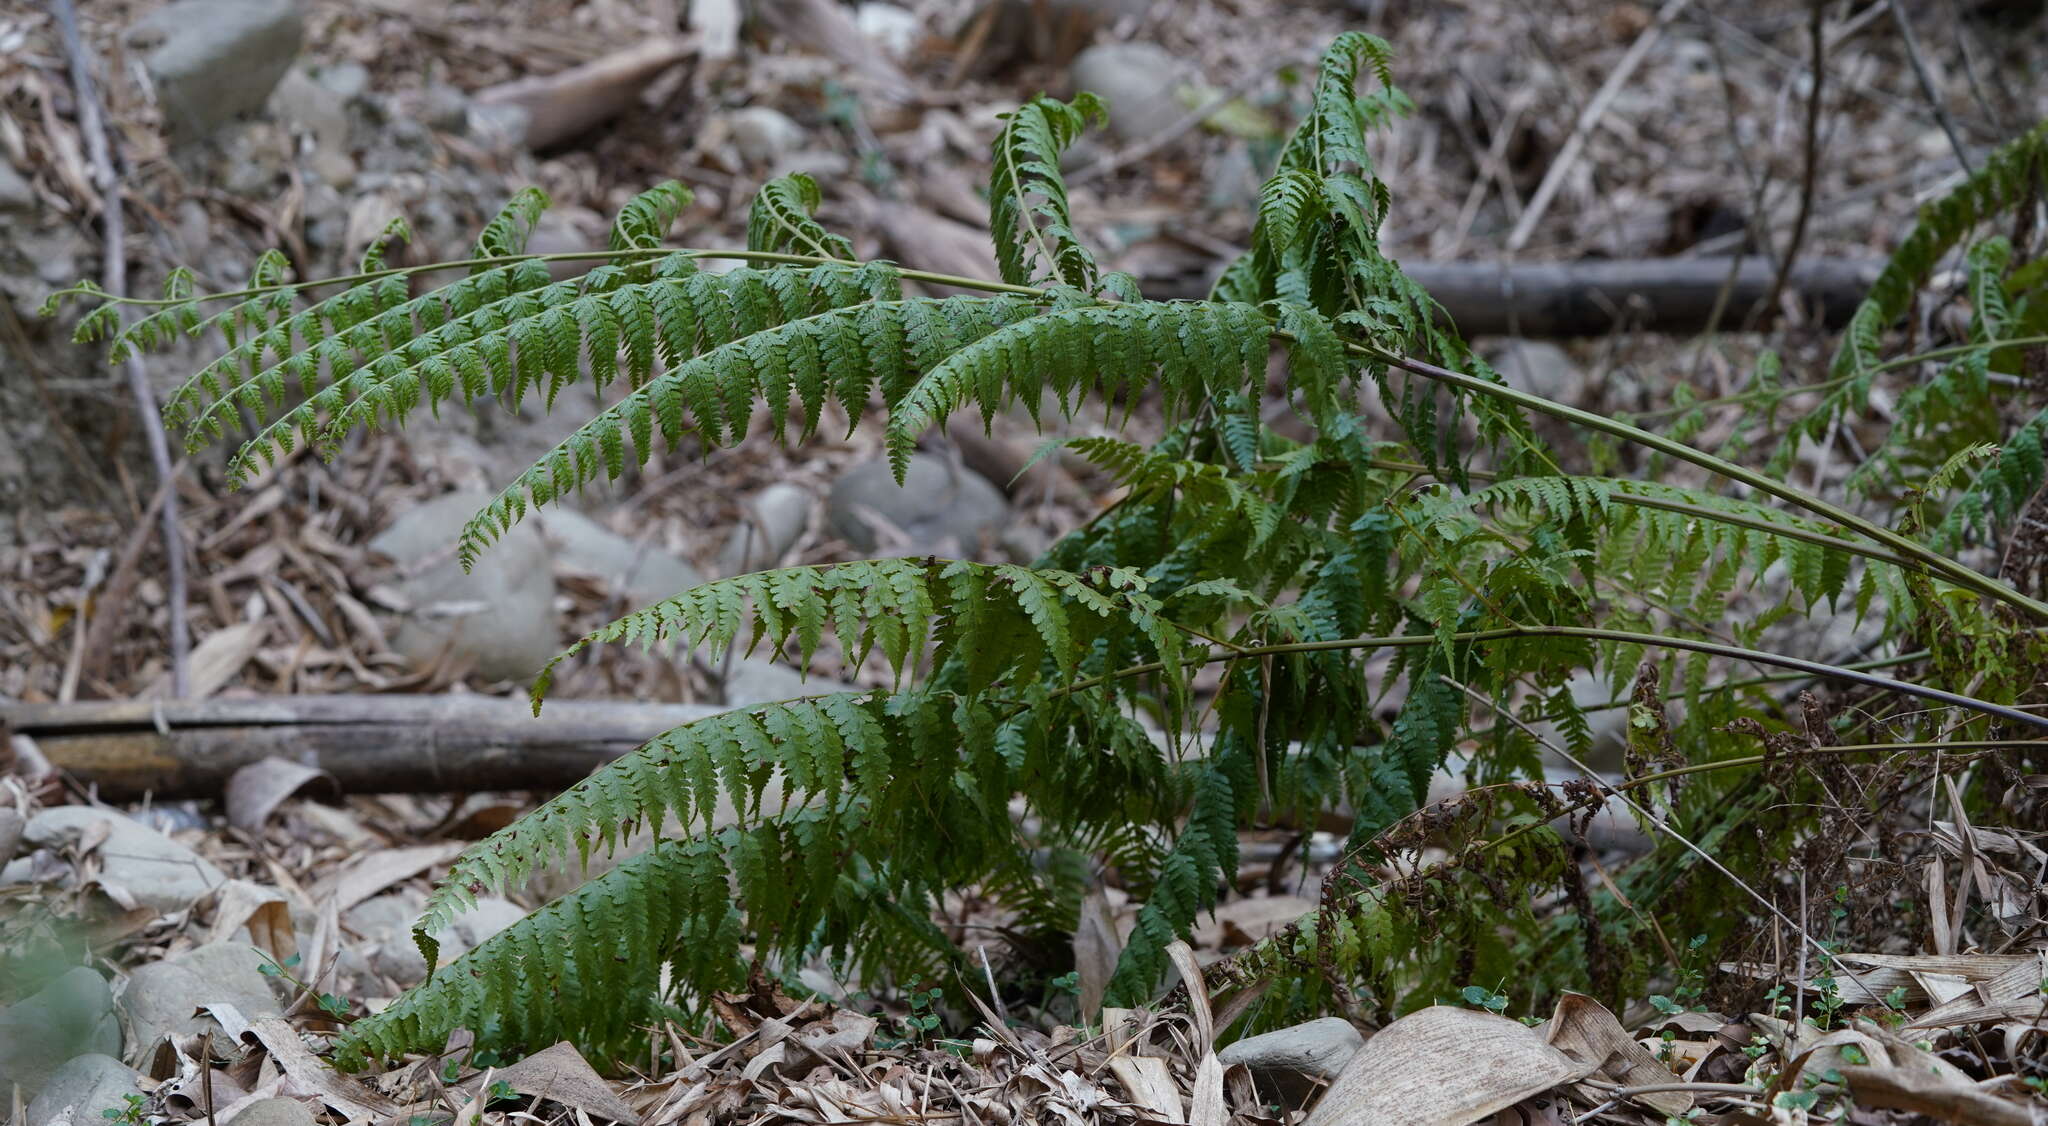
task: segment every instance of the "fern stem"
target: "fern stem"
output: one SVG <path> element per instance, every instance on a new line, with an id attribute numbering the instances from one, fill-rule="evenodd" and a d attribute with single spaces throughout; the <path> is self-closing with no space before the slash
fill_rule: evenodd
<path id="1" fill-rule="evenodd" d="M 2023 611 L 2034 618 L 2048 621 L 2048 604 L 2027 596 L 1909 538 L 1767 476 L 1673 440 L 1606 417 L 1416 359 L 1352 343 L 1346 348 L 1425 378 L 1504 401 L 1626 440 L 1700 467 L 1794 505 L 1919 562 L 1923 567 L 1958 586 Z"/>
<path id="2" fill-rule="evenodd" d="M 506 255 L 434 262 L 296 282 L 199 295 L 183 300 L 131 297 L 112 298 L 112 303 L 156 307 L 245 299 L 266 294 L 340 286 L 346 288 L 387 277 L 416 275 L 456 269 L 503 266 L 526 261 L 551 262 L 608 261 L 674 257 L 755 262 L 789 265 L 848 265 L 847 260 L 825 256 L 726 248 L 714 249 L 668 248 L 664 247 Z M 905 280 L 1037 299 L 1045 297 L 1044 289 L 985 279 L 901 268 L 896 273 Z M 75 286 L 52 295 L 52 299 L 76 296 L 108 298 L 104 293 Z"/>
<path id="3" fill-rule="evenodd" d="M 1604 498 L 1614 503 L 1671 512 L 1809 543 L 1901 567 L 1927 570 L 1921 562 L 1876 547 L 1845 540 L 1808 529 L 1653 496 L 1614 492 Z M 1433 476 L 1426 466 L 1389 459 L 1375 458 L 1368 461 L 1371 467 Z M 1478 480 L 1496 480 L 1499 476 L 1482 470 L 1467 470 L 1468 475 Z"/>
<path id="4" fill-rule="evenodd" d="M 1844 680 L 2047 730 L 2048 719 L 1996 703 L 1840 666 L 1710 641 L 1651 633 L 1557 625 L 1513 625 L 1449 634 L 1418 634 L 1357 637 L 1323 641 L 1281 643 L 1191 656 L 1178 663 L 1188 667 L 1277 654 L 1360 649 L 1426 647 L 1452 642 L 1480 643 L 1521 638 L 1570 638 L 1682 650 L 1789 669 L 1822 678 Z M 1088 690 L 1106 683 L 1162 671 L 1165 663 L 1154 661 L 1075 681 L 1057 692 L 1062 695 Z"/>
<path id="5" fill-rule="evenodd" d="M 1930 349 L 1859 368 L 1851 373 L 1813 383 L 1782 387 L 1758 388 L 1723 397 L 1658 408 L 1632 415 L 1637 420 L 1662 418 L 1687 412 L 1782 398 L 1799 393 L 1829 391 L 1861 378 L 1925 362 L 1959 356 L 1978 351 L 1997 351 L 2007 348 L 2048 344 L 2048 335 L 2031 335 L 2011 338 L 1985 340 Z"/>

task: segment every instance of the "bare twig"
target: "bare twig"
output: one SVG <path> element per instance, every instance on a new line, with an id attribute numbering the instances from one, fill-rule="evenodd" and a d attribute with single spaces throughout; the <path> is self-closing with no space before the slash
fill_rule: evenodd
<path id="1" fill-rule="evenodd" d="M 1690 4 L 1691 0 L 1667 0 L 1651 24 L 1640 33 L 1580 115 L 1572 133 L 1551 164 L 1506 242 L 1506 250 L 1513 252 L 1523 248 L 1540 223 L 1595 128 L 1621 90 L 1669 24 Z"/>
<path id="2" fill-rule="evenodd" d="M 1692 853 L 1788 927 L 1845 977 L 1861 982 L 1859 974 L 1841 961 L 1826 945 L 1816 940 L 1800 921 L 1793 920 L 1772 901 L 1730 870 L 1711 854 L 1675 828 L 1661 815 L 1638 803 L 1568 751 L 1532 728 L 1498 701 L 1451 677 L 1441 676 L 1442 681 L 1498 715 L 1581 772 L 1586 778 L 1636 814 L 1642 821 L 1667 836 Z"/>
<path id="3" fill-rule="evenodd" d="M 1911 68 L 1934 115 L 1966 175 L 1975 172 L 1954 121 L 1943 102 L 1929 71 L 1908 17 L 1900 0 L 1889 0 L 1889 7 L 1900 34 Z"/>
<path id="4" fill-rule="evenodd" d="M 100 190 L 105 259 L 103 287 L 116 297 L 125 295 L 126 283 L 123 184 L 117 172 L 97 92 L 94 87 L 72 0 L 52 0 L 73 80 L 77 115 Z M 173 697 L 185 696 L 188 684 L 189 632 L 186 617 L 185 547 L 179 525 L 175 474 L 156 399 L 139 356 L 131 351 L 126 361 L 126 373 L 164 498 L 159 517 L 166 563 L 167 597 Z"/>
<path id="5" fill-rule="evenodd" d="M 1759 324 L 1767 324 L 1775 315 L 1787 281 L 1804 243 L 1815 197 L 1820 152 L 1820 112 L 1823 98 L 1827 41 L 1825 31 L 1825 0 L 1811 0 L 1808 29 L 1812 53 L 1810 87 L 1805 123 L 1804 158 L 1799 205 L 1791 233 L 1769 293 L 1755 313 Z"/>

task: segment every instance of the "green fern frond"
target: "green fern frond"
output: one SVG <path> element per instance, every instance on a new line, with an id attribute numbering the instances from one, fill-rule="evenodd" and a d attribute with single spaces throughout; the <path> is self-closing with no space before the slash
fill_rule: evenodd
<path id="1" fill-rule="evenodd" d="M 1156 385 L 1168 419 L 1218 395 L 1247 388 L 1263 380 L 1269 327 L 1256 307 L 1218 302 L 1143 302 L 1073 308 L 1023 319 L 967 344 L 930 367 L 894 408 L 887 429 L 890 458 L 900 481 L 919 435 L 972 400 L 990 420 L 1011 397 L 1036 404 L 1042 387 L 1053 390 L 1066 410 L 1090 393 L 1109 401 Z"/>
<path id="2" fill-rule="evenodd" d="M 710 660 L 743 643 L 750 653 L 764 644 L 777 653 L 794 640 L 801 664 L 807 665 L 825 637 L 836 639 L 843 659 L 856 668 L 872 652 L 880 652 L 899 681 L 929 647 L 938 666 L 957 652 L 974 667 L 976 683 L 1002 682 L 1011 692 L 1041 675 L 1042 662 L 1068 678 L 1077 672 L 1077 660 L 1105 630 L 1131 626 L 1149 634 L 1162 610 L 1140 574 L 1104 567 L 1087 573 L 932 559 L 884 559 L 756 572 L 707 583 L 616 620 L 591 633 L 548 664 L 533 685 L 536 708 L 550 686 L 554 668 L 592 644 L 623 643 L 649 646 L 666 641 L 689 648 L 708 647 Z M 1175 661 L 1183 648 L 1169 631 L 1155 657 Z M 1013 641 L 1000 649 L 985 642 L 999 636 Z"/>
<path id="3" fill-rule="evenodd" d="M 757 194 L 749 212 L 747 243 L 749 250 L 792 253 L 852 261 L 856 256 L 850 240 L 826 230 L 812 215 L 823 199 L 819 187 L 810 175 L 798 172 L 777 177 L 765 184 Z"/>
<path id="4" fill-rule="evenodd" d="M 765 398 L 770 421 L 779 432 L 788 422 L 792 396 L 802 412 L 801 438 L 815 434 L 826 401 L 836 402 L 856 426 L 876 391 L 892 411 L 905 398 L 917 373 L 934 369 L 965 346 L 1033 315 L 1036 307 L 1020 298 L 950 298 L 939 300 L 868 299 L 864 303 L 827 308 L 784 321 L 773 307 L 755 310 L 765 323 L 691 358 L 681 359 L 584 424 L 515 480 L 465 527 L 459 554 L 466 564 L 522 517 L 530 506 L 544 505 L 603 476 L 616 480 L 630 456 L 641 465 L 652 455 L 655 429 L 673 449 L 687 432 L 709 447 L 742 440 L 750 428 L 754 399 Z M 394 407 L 409 410 L 417 384 L 395 380 Z M 857 273 L 894 286 L 893 273 L 872 262 Z M 683 315 L 679 304 L 655 302 L 656 325 L 669 313 Z"/>
<path id="5" fill-rule="evenodd" d="M 1059 167 L 1061 154 L 1090 124 L 1106 116 L 1106 105 L 1093 94 L 1083 91 L 1069 103 L 1041 95 L 1003 118 L 1006 123 L 993 144 L 990 185 L 990 224 L 1001 278 L 1013 284 L 1034 285 L 1049 279 L 1084 293 L 1096 292 L 1096 261 L 1073 231 L 1066 185 Z"/>
<path id="6" fill-rule="evenodd" d="M 1839 417 L 1865 410 L 1880 358 L 1884 333 L 1908 313 L 1933 272 L 1949 254 L 1971 237 L 1986 220 L 2019 206 L 2030 206 L 2037 200 L 2048 172 L 2048 121 L 2044 121 L 1992 153 L 1982 166 L 1944 196 L 1921 207 L 1915 227 L 1890 258 L 1853 315 L 1829 369 L 1830 379 L 1839 382 L 1818 407 L 1789 428 L 1772 465 L 1780 473 L 1790 464 L 1802 440 L 1820 440 Z"/>

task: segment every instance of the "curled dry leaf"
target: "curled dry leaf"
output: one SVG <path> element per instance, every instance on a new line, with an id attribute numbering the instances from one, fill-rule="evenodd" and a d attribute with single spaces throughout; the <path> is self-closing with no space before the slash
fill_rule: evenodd
<path id="1" fill-rule="evenodd" d="M 1304 1126 L 1349 1126 L 1356 1123 L 1402 1123 L 1406 1126 L 1464 1126 L 1557 1086 L 1586 1078 L 1599 1066 L 1579 1061 L 1545 1041 L 1537 1031 L 1501 1016 L 1446 1006 L 1432 1006 L 1397 1020 L 1368 1040 L 1309 1114 Z"/>

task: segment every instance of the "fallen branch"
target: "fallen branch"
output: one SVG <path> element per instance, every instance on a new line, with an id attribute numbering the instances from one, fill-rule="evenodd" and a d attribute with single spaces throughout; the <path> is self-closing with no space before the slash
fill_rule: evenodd
<path id="1" fill-rule="evenodd" d="M 326 771 L 344 792 L 462 792 L 497 789 L 565 790 L 596 768 L 677 725 L 725 710 L 717 706 L 648 704 L 613 700 L 555 700 L 536 718 L 524 699 L 471 696 L 339 695 L 179 701 L 116 701 L 0 705 L 0 727 L 31 738 L 53 767 L 96 787 L 104 800 L 215 798 L 237 769 L 273 756 Z"/>

